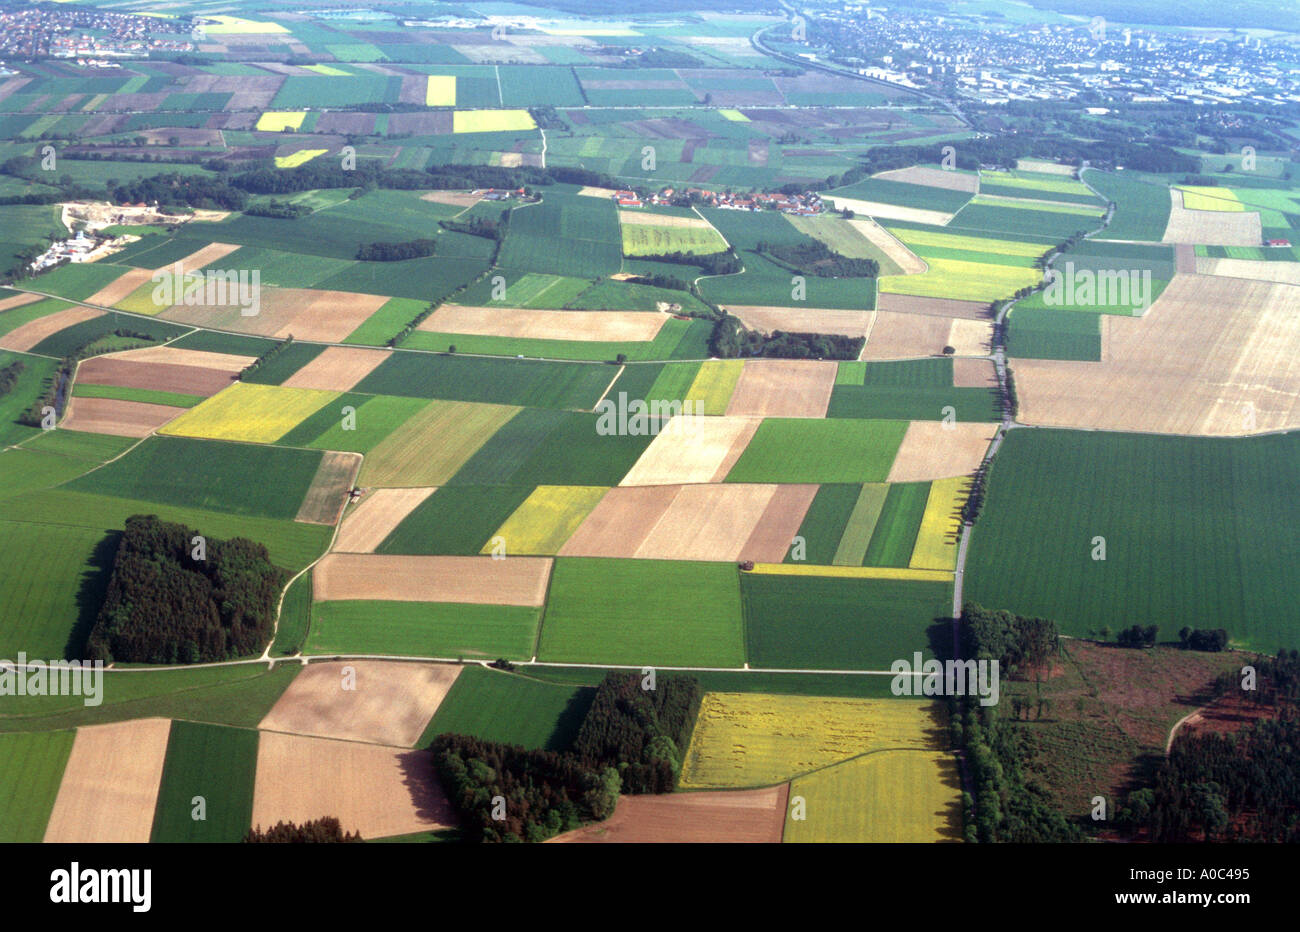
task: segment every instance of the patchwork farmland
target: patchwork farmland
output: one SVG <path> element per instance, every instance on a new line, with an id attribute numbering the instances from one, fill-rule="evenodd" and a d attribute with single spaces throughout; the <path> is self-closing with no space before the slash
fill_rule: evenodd
<path id="1" fill-rule="evenodd" d="M 1041 50 L 1085 35 L 1078 17 L 998 0 L 944 13 L 890 9 L 877 36 L 853 5 L 809 12 L 803 38 L 778 9 L 455 9 L 455 17 L 388 10 L 79 2 L 45 10 L 54 32 L 0 9 L 0 16 L 0 427 L 0 841 L 208 843 L 274 840 L 843 843 L 1107 841 L 1275 839 L 1296 798 L 1238 794 L 1228 769 L 1193 818 L 1163 776 L 1207 727 L 1245 734 L 1267 710 L 1281 745 L 1291 740 L 1300 516 L 1300 191 L 1291 169 L 1300 123 L 1280 89 L 1266 120 L 1228 97 L 1187 107 L 1108 98 L 1065 118 L 1058 103 L 984 77 L 1004 62 L 944 82 L 869 44 L 883 37 L 945 56 L 947 31 L 975 27 L 992 49 L 1027 30 Z M 56 658 L 104 662 L 101 703 L 57 689 L 15 694 L 6 676 L 18 656 L 55 684 Z M 1246 715 L 1213 677 L 1248 666 L 1262 674 L 1262 698 Z M 1106 823 L 1077 810 L 1084 782 L 1114 796 Z M 948 660 L 979 672 L 962 686 L 927 672 Z M 31 55 L 5 42 L 36 29 Z"/>

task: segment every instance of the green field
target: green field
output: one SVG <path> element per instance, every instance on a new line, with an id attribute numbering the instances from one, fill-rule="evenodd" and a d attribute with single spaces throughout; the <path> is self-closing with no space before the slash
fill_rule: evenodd
<path id="1" fill-rule="evenodd" d="M 1168 224 L 1171 208 L 1171 196 L 1166 188 L 1112 173 L 1093 171 L 1084 173 L 1084 180 L 1107 199 L 1116 203 L 1116 212 L 1109 225 L 1095 237 L 1104 240 L 1131 240 L 1160 242 Z"/>
<path id="2" fill-rule="evenodd" d="M 74 731 L 63 730 L 34 733 L 0 734 L 0 843 L 41 843 L 58 793 L 62 776 L 74 740 Z"/>
<path id="3" fill-rule="evenodd" d="M 501 657 L 522 661 L 532 657 L 540 610 L 532 607 L 413 602 L 347 601 L 317 602 L 313 607 L 313 619 L 306 647 L 307 654 L 358 653 L 492 660 Z"/>
<path id="4" fill-rule="evenodd" d="M 297 662 L 280 665 L 269 672 L 262 664 L 161 671 L 105 672 L 104 703 L 88 708 L 81 696 L 37 696 L 7 697 L 0 715 L 0 732 L 64 729 L 140 718 L 163 717 L 255 728 L 302 668 Z"/>
<path id="5" fill-rule="evenodd" d="M 440 488 L 413 510 L 376 549 L 377 553 L 425 555 L 447 554 L 456 555 L 475 555 L 509 516 L 532 491 L 532 487 L 476 486 L 449 485 Z"/>
<path id="6" fill-rule="evenodd" d="M 297 653 L 301 650 L 309 628 L 311 616 L 312 571 L 308 570 L 291 583 L 284 594 L 276 629 L 276 635 L 271 652 L 276 656 L 288 656 Z"/>
<path id="7" fill-rule="evenodd" d="M 936 648 L 951 650 L 951 587 L 950 583 L 873 579 L 849 579 L 745 573 L 741 575 L 741 592 L 745 615 L 747 658 L 753 667 L 776 668 L 888 670 L 894 659 L 910 659 L 917 650 L 929 658 Z"/>
<path id="8" fill-rule="evenodd" d="M 192 407 L 203 401 L 205 396 L 108 385 L 95 385 L 78 383 L 74 386 L 73 397 L 83 397 L 117 399 L 145 403 L 182 407 Z"/>
<path id="9" fill-rule="evenodd" d="M 475 358 L 397 351 L 353 388 L 357 392 L 504 404 L 518 404 L 546 408 L 574 408 L 591 409 L 614 377 L 615 369 L 597 364 Z"/>
<path id="10" fill-rule="evenodd" d="M 767 418 L 760 425 L 754 436 L 725 479 L 730 482 L 827 483 L 884 482 L 906 429 L 906 424 L 900 421 L 835 419 Z"/>
<path id="11" fill-rule="evenodd" d="M 989 607 L 1055 619 L 1065 634 L 1083 636 L 1107 626 L 1114 630 L 1133 624 L 1159 624 L 1161 640 L 1172 640 L 1183 626 L 1227 629 L 1234 645 L 1271 652 L 1296 643 L 1295 606 L 1300 590 L 1290 564 L 1300 545 L 1300 474 L 1293 468 L 1300 450 L 1300 434 L 1227 440 L 1048 430 L 1011 431 L 992 469 L 985 507 L 973 538 L 966 574 L 966 598 Z M 1092 559 L 1097 537 L 1105 538 L 1105 561 Z"/>
<path id="12" fill-rule="evenodd" d="M 554 684 L 470 664 L 464 668 L 431 720 L 418 746 L 423 747 L 436 735 L 446 733 L 471 735 L 486 740 L 559 751 L 569 748 L 595 692 L 591 687 Z"/>
<path id="13" fill-rule="evenodd" d="M 1008 317 L 1007 340 L 1007 352 L 1010 357 L 1097 361 L 1101 360 L 1100 316 L 1068 310 L 1017 306 Z"/>
<path id="14" fill-rule="evenodd" d="M 863 565 L 871 566 L 907 567 L 917 538 L 930 489 L 930 482 L 896 483 L 890 485 L 872 535 L 864 553 Z"/>
<path id="15" fill-rule="evenodd" d="M 862 486 L 857 484 L 823 484 L 819 488 L 803 519 L 797 536 L 804 539 L 804 553 L 802 561 L 796 560 L 793 547 L 787 552 L 784 563 L 805 562 L 817 565 L 832 565 L 844 532 L 860 498 Z"/>
<path id="16" fill-rule="evenodd" d="M 173 720 L 171 727 L 150 842 L 232 843 L 240 841 L 251 826 L 259 734 L 257 730 Z"/>
<path id="17" fill-rule="evenodd" d="M 594 558 L 561 558 L 556 560 L 542 632 L 538 659 L 555 662 L 595 662 L 673 666 L 739 666 L 745 661 L 736 567 L 727 564 Z"/>
<path id="18" fill-rule="evenodd" d="M 124 457 L 65 486 L 68 490 L 267 518 L 293 519 L 316 473 L 322 454 L 318 451 L 281 448 L 174 437 L 153 437 L 140 444 Z M 261 477 L 260 481 L 248 481 L 252 476 Z"/>
<path id="19" fill-rule="evenodd" d="M 612 274 L 620 270 L 622 261 L 620 228 L 612 200 L 580 196 L 557 187 L 546 191 L 543 203 L 520 206 L 511 212 L 509 231 L 497 262 L 503 269 L 587 278 Z"/>
<path id="20" fill-rule="evenodd" d="M 842 363 L 827 411 L 828 418 L 942 420 L 949 415 L 957 421 L 995 421 L 1001 419 L 997 394 L 991 389 L 953 387 L 952 359 L 945 357 L 893 362 L 876 362 L 864 364 Z M 862 373 L 861 383 L 856 377 L 858 367 Z"/>

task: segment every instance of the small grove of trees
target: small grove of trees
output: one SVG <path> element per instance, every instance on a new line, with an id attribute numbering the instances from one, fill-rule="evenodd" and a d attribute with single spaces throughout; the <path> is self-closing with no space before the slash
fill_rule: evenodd
<path id="1" fill-rule="evenodd" d="M 1005 610 L 989 610 L 976 603 L 967 603 L 963 608 L 961 627 L 964 657 L 979 660 L 997 660 L 1001 669 L 1009 676 L 1031 669 L 1041 669 L 1054 661 L 1059 651 L 1059 632 L 1056 623 L 1049 619 L 1022 616 Z"/>
<path id="2" fill-rule="evenodd" d="M 504 232 L 502 225 L 495 221 L 482 217 L 474 217 L 467 221 L 451 219 L 440 220 L 438 224 L 447 230 L 494 240 L 500 239 Z"/>
<path id="3" fill-rule="evenodd" d="M 790 270 L 817 277 L 834 278 L 876 278 L 879 271 L 879 264 L 872 259 L 846 257 L 836 252 L 820 240 L 809 239 L 798 243 L 776 243 L 760 242 L 755 245 L 757 251 Z"/>
<path id="4" fill-rule="evenodd" d="M 25 364 L 19 359 L 0 368 L 0 396 L 5 395 L 12 391 L 16 384 L 20 375 L 26 368 Z"/>
<path id="5" fill-rule="evenodd" d="M 194 540 L 198 533 L 184 525 L 161 521 L 156 515 L 128 517 L 118 548 L 106 595 L 86 644 L 85 655 L 93 660 L 151 663 L 189 663 L 219 661 L 257 652 L 271 639 L 277 605 L 287 574 L 271 562 L 266 546 L 244 538 Z"/>
<path id="6" fill-rule="evenodd" d="M 770 335 L 744 328 L 736 316 L 723 314 L 715 323 L 709 342 L 710 353 L 720 358 L 754 357 L 850 360 L 857 359 L 865 343 L 865 338 L 831 334 L 797 333 L 776 330 Z"/>
<path id="7" fill-rule="evenodd" d="M 436 244 L 432 239 L 423 238 L 402 242 L 372 242 L 359 247 L 355 258 L 362 261 L 400 261 L 431 256 L 435 254 Z"/>
<path id="8" fill-rule="evenodd" d="M 1135 624 L 1127 628 L 1120 630 L 1115 637 L 1119 646 L 1127 648 L 1150 648 L 1156 645 L 1158 633 L 1158 625 L 1152 625 L 1144 626 Z"/>
<path id="9" fill-rule="evenodd" d="M 311 209 L 304 205 L 272 200 L 268 202 L 249 205 L 243 212 L 248 215 L 278 219 L 297 219 L 312 213 Z"/>
<path id="10" fill-rule="evenodd" d="M 1226 629 L 1195 629 L 1186 626 L 1179 631 L 1180 644 L 1185 649 L 1209 652 L 1220 652 L 1226 649 L 1230 638 Z"/>
<path id="11" fill-rule="evenodd" d="M 683 753 L 695 725 L 703 689 L 693 677 L 673 675 L 659 676 L 652 689 L 645 688 L 638 674 L 611 671 L 599 685 L 570 750 L 559 752 L 518 747 L 464 735 L 441 734 L 433 742 L 434 767 L 448 798 L 461 816 L 465 840 L 482 842 L 541 841 L 589 822 L 603 820 L 613 813 L 619 793 L 660 793 L 674 790 L 680 773 Z"/>
<path id="12" fill-rule="evenodd" d="M 725 275 L 739 273 L 744 265 L 732 249 L 721 252 L 708 254 L 696 254 L 677 251 L 669 253 L 640 256 L 636 258 L 652 261 L 694 266 L 699 268 L 707 275 Z"/>
<path id="13" fill-rule="evenodd" d="M 356 843 L 364 841 L 359 832 L 348 833 L 344 832 L 338 819 L 334 817 L 324 817 L 299 824 L 281 821 L 264 831 L 260 826 L 249 830 L 243 839 L 243 843 Z"/>

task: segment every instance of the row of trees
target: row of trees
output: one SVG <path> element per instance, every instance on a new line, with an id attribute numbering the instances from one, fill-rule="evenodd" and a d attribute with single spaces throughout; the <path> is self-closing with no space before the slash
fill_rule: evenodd
<path id="1" fill-rule="evenodd" d="M 693 266 L 701 269 L 705 275 L 725 275 L 739 273 L 744 265 L 731 247 L 719 253 L 700 254 L 677 251 L 666 253 L 638 256 L 643 260 Z"/>
<path id="2" fill-rule="evenodd" d="M 87 641 L 85 655 L 93 660 L 147 663 L 187 663 L 220 661 L 258 652 L 269 640 L 274 628 L 276 608 L 287 574 L 271 562 L 266 546 L 244 538 L 205 539 L 184 525 L 162 521 L 155 515 L 128 517 L 103 603 Z"/>
<path id="3" fill-rule="evenodd" d="M 249 830 L 243 839 L 243 843 L 355 843 L 363 841 L 359 832 L 348 833 L 344 832 L 338 819 L 334 817 L 324 817 L 300 824 L 281 821 L 265 831 L 259 826 Z"/>

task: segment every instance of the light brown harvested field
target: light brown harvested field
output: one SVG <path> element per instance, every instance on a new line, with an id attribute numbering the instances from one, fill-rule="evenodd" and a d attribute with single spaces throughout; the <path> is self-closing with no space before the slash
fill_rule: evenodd
<path id="1" fill-rule="evenodd" d="M 756 418 L 718 417 L 692 417 L 687 428 L 662 432 L 656 436 L 621 482 L 621 486 L 688 484 L 721 482 L 743 452 L 761 422 Z"/>
<path id="2" fill-rule="evenodd" d="M 726 409 L 726 416 L 797 417 L 824 418 L 828 407 L 838 366 L 835 362 L 821 361 L 768 359 L 746 361 Z"/>
<path id="3" fill-rule="evenodd" d="M 954 214 L 944 212 L 849 198 L 823 192 L 821 197 L 837 210 L 847 208 L 858 214 L 878 219 L 899 220 L 932 225 L 946 225 L 952 218 Z"/>
<path id="4" fill-rule="evenodd" d="M 993 320 L 976 320 L 954 319 L 948 338 L 947 344 L 953 346 L 957 356 L 984 356 L 990 354 L 993 335 Z"/>
<path id="5" fill-rule="evenodd" d="M 293 681 L 258 726 L 262 730 L 366 742 L 390 746 L 413 747 L 462 669 L 459 665 L 367 661 L 309 664 Z"/>
<path id="6" fill-rule="evenodd" d="M 701 217 L 673 215 L 633 210 L 618 210 L 618 218 L 622 224 L 666 227 L 686 229 L 712 229 L 711 225 Z"/>
<path id="7" fill-rule="evenodd" d="M 997 386 L 996 371 L 992 360 L 981 358 L 959 358 L 954 358 L 953 369 L 953 379 L 954 387 L 984 387 L 993 388 Z"/>
<path id="8" fill-rule="evenodd" d="M 517 556 L 500 559 L 484 556 L 401 556 L 331 553 L 321 559 L 313 571 L 313 595 L 318 601 L 355 600 L 441 602 L 499 605 L 541 606 L 544 600 L 552 559 L 548 557 L 529 557 Z"/>
<path id="9" fill-rule="evenodd" d="M 86 299 L 88 304 L 110 307 L 123 300 L 140 287 L 151 281 L 153 274 L 152 269 L 138 268 L 132 268 Z"/>
<path id="10" fill-rule="evenodd" d="M 1162 241 L 1166 243 L 1237 246 L 1258 246 L 1262 244 L 1262 228 L 1258 211 L 1216 211 L 1190 210 L 1184 207 L 1183 193 L 1171 187 L 1171 213 Z"/>
<path id="11" fill-rule="evenodd" d="M 675 485 L 616 487 L 607 492 L 560 549 L 559 556 L 624 557 L 636 552 L 668 509 L 682 487 Z"/>
<path id="12" fill-rule="evenodd" d="M 954 321 L 950 318 L 886 311 L 877 311 L 867 341 L 859 358 L 866 360 L 898 359 L 941 354 L 947 342 Z"/>
<path id="13" fill-rule="evenodd" d="M 616 193 L 615 189 L 593 186 L 583 186 L 577 193 L 582 196 L 586 196 L 602 198 L 612 198 Z"/>
<path id="14" fill-rule="evenodd" d="M 210 368 L 130 361 L 113 356 L 100 356 L 83 361 L 78 368 L 76 378 L 78 383 L 148 389 L 206 396 L 215 394 L 231 384 L 234 377 L 232 373 Z"/>
<path id="15" fill-rule="evenodd" d="M 155 430 L 185 412 L 187 408 L 106 398 L 74 397 L 69 400 L 68 407 L 60 426 L 65 429 L 136 438 L 146 437 Z"/>
<path id="16" fill-rule="evenodd" d="M 878 173 L 871 177 L 883 180 L 921 185 L 949 190 L 977 193 L 979 185 L 979 175 L 922 166 L 911 167 Z"/>
<path id="17" fill-rule="evenodd" d="M 0 337 L 0 348 L 26 352 L 48 337 L 68 327 L 103 316 L 102 312 L 87 307 L 72 307 L 31 321 L 16 328 Z"/>
<path id="18" fill-rule="evenodd" d="M 183 271 L 198 270 L 219 260 L 239 249 L 239 245 L 212 242 L 179 260 Z"/>
<path id="19" fill-rule="evenodd" d="M 1194 245 L 1189 244 L 1178 244 L 1175 248 L 1175 271 L 1181 273 L 1195 273 L 1199 271 L 1197 258 Z M 1213 274 L 1208 272 L 1204 274 Z"/>
<path id="20" fill-rule="evenodd" d="M 729 305 L 724 309 L 741 320 L 746 328 L 770 333 L 776 330 L 791 332 L 811 332 L 855 337 L 866 336 L 871 327 L 874 312 L 830 309 Z"/>
<path id="21" fill-rule="evenodd" d="M 431 191 L 421 195 L 421 199 L 428 201 L 466 208 L 471 207 L 481 199 L 481 195 L 474 194 L 469 192 L 449 191 L 440 191 Z"/>
<path id="22" fill-rule="evenodd" d="M 140 363 L 153 363 L 182 366 L 208 368 L 232 374 L 237 373 L 255 361 L 256 357 L 185 349 L 180 347 L 163 345 L 146 347 L 113 354 L 112 359 Z"/>
<path id="23" fill-rule="evenodd" d="M 1196 257 L 1193 271 L 1200 274 L 1261 281 L 1300 285 L 1300 262 L 1289 262 L 1224 258 L 1214 258 Z"/>
<path id="24" fill-rule="evenodd" d="M 902 274 L 918 274 L 927 271 L 928 267 L 927 263 L 913 252 L 896 237 L 872 219 L 854 219 L 847 222 L 879 249 L 900 268 Z"/>
<path id="25" fill-rule="evenodd" d="M 1047 161 L 1030 159 L 1018 159 L 1017 170 L 1073 177 L 1077 170 L 1074 166 Z"/>
<path id="26" fill-rule="evenodd" d="M 168 719 L 152 718 L 78 728 L 44 838 L 46 843 L 147 843 L 150 837 L 171 723 Z"/>
<path id="27" fill-rule="evenodd" d="M 980 302 L 896 294 L 882 293 L 877 296 L 877 310 L 883 311 L 940 316 L 973 320 L 988 319 L 989 304 Z"/>
<path id="28" fill-rule="evenodd" d="M 432 332 L 537 339 L 606 341 L 613 342 L 647 342 L 655 339 L 668 317 L 660 313 L 637 311 L 573 311 L 443 305 L 416 329 Z"/>
<path id="29" fill-rule="evenodd" d="M 284 387 L 349 391 L 391 355 L 391 351 L 348 346 L 330 346 L 283 383 Z"/>
<path id="30" fill-rule="evenodd" d="M 522 410 L 517 407 L 482 403 L 433 400 L 407 418 L 383 440 L 368 452 L 359 481 L 366 486 L 400 487 L 424 487 L 441 485 L 447 481 L 503 426 Z"/>
<path id="31" fill-rule="evenodd" d="M 969 422 L 911 421 L 909 425 L 888 476 L 888 482 L 918 482 L 969 475 L 978 468 L 999 426 L 995 423 Z"/>
<path id="32" fill-rule="evenodd" d="M 348 741 L 264 732 L 259 741 L 253 808 L 253 825 L 267 828 L 283 820 L 301 823 L 324 817 L 337 817 L 346 832 L 356 831 L 367 839 L 435 830 L 455 826 L 455 817 L 435 775 L 431 753 Z"/>
<path id="33" fill-rule="evenodd" d="M 609 819 L 554 837 L 553 843 L 781 843 L 789 792 L 789 784 L 782 785 L 757 790 L 715 791 L 653 795 L 620 796 L 614 813 Z"/>
<path id="34" fill-rule="evenodd" d="M 217 329 L 224 329 L 282 339 L 290 334 L 300 340 L 340 343 L 389 299 L 377 295 L 309 289 L 262 287 L 259 314 L 244 317 L 238 304 L 216 306 L 202 305 L 175 305 L 158 315 L 167 319 Z"/>
<path id="35" fill-rule="evenodd" d="M 24 293 L 18 293 L 6 298 L 0 299 L 0 312 L 23 306 L 37 301 L 44 300 L 43 296 L 38 294 Z"/>
<path id="36" fill-rule="evenodd" d="M 421 503 L 437 489 L 430 487 L 425 488 L 375 489 L 368 493 L 354 510 L 349 513 L 341 526 L 332 549 L 339 552 L 370 553 Z"/>
<path id="37" fill-rule="evenodd" d="M 627 556 L 646 559 L 673 559 L 731 561 L 739 559 L 741 549 L 754 531 L 777 489 L 775 484 L 715 484 L 682 486 L 665 512 L 638 548 Z"/>
<path id="38" fill-rule="evenodd" d="M 1300 286 L 1213 276 L 1177 275 L 1142 318 L 1102 316 L 1103 362 L 1017 360 L 1014 370 L 1020 405 L 1020 420 L 1027 424 L 1230 437 L 1300 426 Z"/>
<path id="39" fill-rule="evenodd" d="M 348 490 L 352 488 L 355 475 L 361 464 L 362 458 L 360 454 L 349 452 L 325 451 L 312 482 L 305 495 L 295 518 L 298 522 L 331 525 L 337 522 L 347 499 Z"/>

